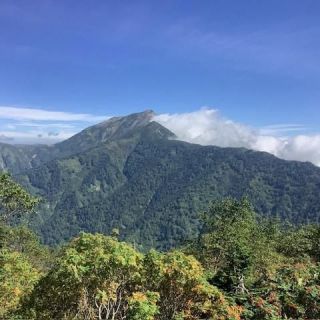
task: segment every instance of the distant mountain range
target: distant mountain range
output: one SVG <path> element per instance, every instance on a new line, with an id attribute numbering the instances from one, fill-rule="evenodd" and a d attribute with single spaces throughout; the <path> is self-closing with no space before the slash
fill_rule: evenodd
<path id="1" fill-rule="evenodd" d="M 113 228 L 119 228 L 121 237 L 136 244 L 147 248 L 152 246 L 161 249 L 167 249 L 197 233 L 199 229 L 199 213 L 203 211 L 211 200 L 228 196 L 237 197 L 248 196 L 259 213 L 281 217 L 295 223 L 316 222 L 320 217 L 320 168 L 308 163 L 281 160 L 267 153 L 253 151 L 242 148 L 223 148 L 211 146 L 201 146 L 176 140 L 174 134 L 164 127 L 152 120 L 154 113 L 151 110 L 123 117 L 116 117 L 86 129 L 67 140 L 51 146 L 37 145 L 33 146 L 0 144 L 0 168 L 11 172 L 31 193 L 39 195 L 44 199 L 38 213 L 32 220 L 33 228 L 39 232 L 47 244 L 58 244 L 83 230 L 94 232 L 110 233 Z"/>

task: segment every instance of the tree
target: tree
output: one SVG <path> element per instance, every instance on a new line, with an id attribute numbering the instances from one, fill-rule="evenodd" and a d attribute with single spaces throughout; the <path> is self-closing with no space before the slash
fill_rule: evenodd
<path id="1" fill-rule="evenodd" d="M 22 215 L 33 210 L 39 201 L 40 200 L 32 196 L 21 186 L 12 180 L 11 176 L 5 172 L 0 175 L 0 221 L 6 223 L 20 219 Z"/>
<path id="2" fill-rule="evenodd" d="M 8 319 L 7 315 L 9 312 L 13 312 L 18 306 L 21 299 L 29 294 L 40 277 L 40 272 L 35 269 L 24 255 L 18 252 L 11 252 L 3 248 L 0 252 L 0 319 Z"/>
<path id="3" fill-rule="evenodd" d="M 291 226 L 293 225 L 287 226 L 283 232 L 280 240 L 277 245 L 277 249 L 283 254 L 287 257 L 289 257 L 297 261 L 301 261 L 312 258 L 315 261 L 320 261 L 320 226 L 313 224 L 314 225 Z"/>
<path id="4" fill-rule="evenodd" d="M 0 241 L 0 249 L 5 249 L 11 252 L 17 252 L 22 254 L 29 262 L 33 267 L 43 272 L 48 270 L 52 265 L 54 256 L 53 249 L 48 247 L 41 244 L 38 236 L 32 231 L 24 225 L 12 227 L 7 225 L 2 225 L 0 228 L 0 232 L 1 236 Z"/>
<path id="5" fill-rule="evenodd" d="M 212 203 L 207 211 L 202 216 L 204 225 L 202 233 L 200 237 L 196 243 L 193 251 L 198 257 L 205 267 L 209 269 L 219 283 L 230 290 L 238 290 L 243 293 L 246 290 L 244 280 L 246 275 L 251 271 L 253 264 L 252 239 L 254 234 L 256 225 L 255 214 L 249 202 L 245 198 L 239 201 L 232 199 L 227 199 L 220 201 L 216 201 Z"/>
<path id="6" fill-rule="evenodd" d="M 222 289 L 235 305 L 229 307 L 233 310 L 241 310 L 241 319 L 270 320 L 293 319 L 316 319 L 320 318 L 319 299 L 320 292 L 319 269 L 319 226 L 310 225 L 297 227 L 287 226 L 270 219 L 257 218 L 251 206 L 246 199 L 238 201 L 233 199 L 226 199 L 212 204 L 203 217 L 204 225 L 203 232 L 189 250 L 198 256 L 200 260 L 211 274 L 210 281 Z"/>
<path id="7" fill-rule="evenodd" d="M 62 253 L 56 264 L 39 282 L 28 299 L 26 299 L 19 311 L 20 315 L 28 319 L 79 319 L 146 320 L 173 320 L 183 319 L 187 320 L 204 319 L 226 319 L 228 305 L 220 291 L 207 282 L 204 270 L 195 258 L 176 251 L 164 254 L 153 251 L 144 256 L 129 245 L 114 238 L 97 234 L 93 235 L 83 233 L 68 244 Z"/>
<path id="8" fill-rule="evenodd" d="M 211 274 L 211 282 L 226 291 L 243 294 L 247 292 L 248 288 L 252 283 L 265 275 L 271 267 L 275 266 L 280 262 L 281 258 L 276 249 L 276 244 L 280 236 L 280 232 L 277 224 L 269 220 L 258 219 L 249 201 L 245 198 L 238 200 L 228 198 L 221 201 L 216 201 L 212 203 L 207 211 L 202 215 L 203 225 L 203 229 L 199 237 L 191 246 L 190 252 L 194 254 Z"/>
<path id="9" fill-rule="evenodd" d="M 128 312 L 129 304 L 131 308 L 131 315 L 134 310 L 142 311 L 133 302 L 134 294 L 139 292 L 141 280 L 142 256 L 129 245 L 118 241 L 114 238 L 97 234 L 93 235 L 82 233 L 68 245 L 54 267 L 39 283 L 28 301 L 23 307 L 25 314 L 34 315 L 35 319 L 123 319 Z"/>
<path id="10" fill-rule="evenodd" d="M 164 254 L 152 250 L 146 255 L 144 260 L 145 284 L 146 288 L 159 293 L 159 314 L 156 319 L 162 320 L 185 319 L 191 320 L 200 319 L 223 319 L 227 313 L 226 308 L 226 303 L 222 294 L 216 287 L 212 286 L 207 282 L 204 270 L 200 263 L 192 256 L 184 254 L 180 251 L 174 251 Z"/>
<path id="11" fill-rule="evenodd" d="M 157 303 L 159 299 L 159 294 L 155 292 L 147 291 L 145 293 L 141 292 L 137 292 L 133 293 L 131 297 L 128 300 L 128 304 L 129 308 L 128 313 L 128 319 L 133 320 L 142 320 L 140 319 L 149 320 L 154 320 L 155 316 L 159 314 L 159 309 Z"/>
<path id="12" fill-rule="evenodd" d="M 25 228 L 21 227 L 13 228 L 5 224 L 11 222 L 16 222 L 23 214 L 32 210 L 39 201 L 30 195 L 18 184 L 14 182 L 8 174 L 0 174 L 0 318 L 4 318 L 18 307 L 21 300 L 32 291 L 33 287 L 40 277 L 41 272 L 35 267 L 39 263 L 40 251 L 40 244 L 34 239 L 34 234 Z"/>
<path id="13" fill-rule="evenodd" d="M 320 275 L 319 265 L 308 262 L 304 263 L 299 263 L 285 264 L 278 268 L 275 273 L 268 278 L 262 283 L 260 283 L 248 294 L 242 297 L 235 297 L 238 303 L 245 307 L 244 311 L 242 315 L 244 320 L 270 320 L 293 319 L 302 319 L 311 320 L 320 318 L 320 284 L 319 273 Z"/>

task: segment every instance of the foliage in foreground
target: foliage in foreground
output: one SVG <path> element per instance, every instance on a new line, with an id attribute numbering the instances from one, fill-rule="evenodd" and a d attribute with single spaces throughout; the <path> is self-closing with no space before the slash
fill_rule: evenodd
<path id="1" fill-rule="evenodd" d="M 114 238 L 101 235 L 93 235 L 83 233 L 66 247 L 53 268 L 39 282 L 28 299 L 23 302 L 20 314 L 29 319 L 159 319 L 207 319 L 224 315 L 222 295 L 219 290 L 209 284 L 206 279 L 204 270 L 196 259 L 179 251 L 174 251 L 164 254 L 153 251 L 144 256 L 129 245 L 118 241 Z"/>
<path id="2" fill-rule="evenodd" d="M 319 225 L 312 225 L 299 227 L 282 226 L 276 221 L 258 219 L 249 202 L 245 199 L 238 201 L 231 199 L 224 200 L 212 203 L 208 210 L 204 215 L 204 230 L 198 239 L 191 244 L 187 250 L 195 255 L 208 271 L 208 281 L 222 290 L 229 301 L 237 306 L 239 319 L 320 319 L 320 272 L 319 257 L 320 240 L 319 235 L 320 229 Z"/>
<path id="3" fill-rule="evenodd" d="M 278 241 L 269 241 L 273 244 L 264 248 L 255 241 L 247 242 L 243 241 L 242 245 L 252 247 L 246 249 L 242 248 L 240 252 L 251 252 L 250 263 L 242 263 L 249 257 L 240 255 L 238 246 L 233 247 L 228 245 L 228 255 L 236 257 L 233 264 L 223 258 L 213 259 L 204 248 L 198 258 L 206 267 L 205 269 L 195 257 L 178 249 L 163 254 L 153 250 L 144 255 L 135 250 L 131 245 L 119 241 L 114 237 L 82 233 L 59 252 L 57 259 L 49 271 L 32 269 L 27 265 L 21 269 L 8 273 L 8 268 L 4 269 L 6 279 L 10 279 L 10 274 L 18 275 L 25 283 L 25 287 L 20 287 L 22 295 L 6 300 L 14 302 L 6 305 L 7 319 L 139 319 L 156 320 L 235 319 L 268 319 L 272 320 L 289 319 L 320 319 L 320 266 L 311 248 L 309 253 L 294 257 L 281 251 L 287 251 L 287 239 L 292 231 L 282 231 Z M 301 238 L 289 244 L 296 247 L 297 243 L 318 242 L 316 236 L 318 227 L 305 227 L 298 232 Z M 11 259 L 7 264 L 18 267 L 16 260 Z M 218 247 L 223 251 L 225 244 L 221 243 Z M 10 292 L 14 292 L 13 288 L 7 287 Z M 259 251 L 253 250 L 256 245 Z M 191 251 L 190 247 L 183 251 Z M 310 244 L 309 248 L 316 247 Z M 274 231 L 275 236 L 279 231 Z"/>
<path id="4" fill-rule="evenodd" d="M 24 320 L 47 319 L 80 319 L 177 320 L 216 319 L 245 320 L 320 319 L 320 227 L 316 225 L 298 227 L 284 226 L 275 221 L 258 219 L 247 199 L 240 200 L 226 199 L 212 204 L 202 218 L 204 226 L 200 236 L 184 248 L 163 253 L 152 250 L 143 255 L 128 243 L 118 241 L 116 232 L 111 236 L 83 233 L 55 252 L 40 244 L 36 236 L 25 227 L 12 227 L 2 224 L 0 228 L 0 319 Z M 10 180 L 11 190 L 18 190 L 11 193 L 12 197 L 0 197 L 0 207 L 8 208 L 5 214 L 16 220 L 32 209 L 36 202 L 30 206 L 24 203 L 29 197 Z M 15 197 L 21 202 L 19 208 L 7 206 L 8 201 L 14 201 Z M 6 190 L 1 189 L 0 194 L 8 194 Z"/>

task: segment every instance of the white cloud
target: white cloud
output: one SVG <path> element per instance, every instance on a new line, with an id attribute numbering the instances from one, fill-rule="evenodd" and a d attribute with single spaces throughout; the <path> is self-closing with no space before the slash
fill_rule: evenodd
<path id="1" fill-rule="evenodd" d="M 219 114 L 217 110 L 205 108 L 200 109 L 202 110 L 188 113 L 176 114 L 164 114 L 158 115 L 153 119 L 163 125 L 176 134 L 179 139 L 184 141 L 206 145 L 216 145 L 224 147 L 234 146 L 237 147 L 242 147 L 244 146 L 249 147 L 253 138 L 251 129 L 245 126 L 223 118 Z"/>
<path id="2" fill-rule="evenodd" d="M 106 120 L 107 116 L 97 116 L 89 114 L 79 113 L 74 113 L 55 111 L 50 111 L 42 109 L 25 108 L 21 108 L 8 106 L 0 106 L 0 119 L 20 120 L 43 121 L 74 121 L 93 122 L 97 122 L 101 121 Z"/>
<path id="3" fill-rule="evenodd" d="M 261 129 L 255 129 L 222 117 L 216 109 L 203 108 L 194 112 L 177 114 L 161 114 L 154 117 L 154 120 L 158 122 L 176 134 L 177 138 L 184 141 L 205 145 L 214 145 L 224 147 L 244 147 L 260 151 L 265 151 L 273 154 L 281 158 L 289 160 L 310 161 L 319 166 L 320 166 L 320 134 L 310 135 L 282 136 L 281 134 L 287 133 L 293 131 L 300 131 L 305 130 L 303 126 L 292 124 L 267 126 Z"/>
<path id="4" fill-rule="evenodd" d="M 320 133 L 315 135 L 299 135 L 285 139 L 283 141 L 282 146 L 278 147 L 275 154 L 280 157 L 286 159 L 291 160 L 310 161 L 319 166 L 320 166 Z"/>
<path id="5" fill-rule="evenodd" d="M 20 122 L 15 122 L 15 125 L 9 124 L 6 126 L 11 129 L 16 129 L 16 127 L 22 127 L 41 128 L 60 128 L 71 129 L 76 127 L 76 125 L 71 123 L 55 123 L 57 122 L 51 123 L 46 122 L 24 121 L 18 121 Z"/>

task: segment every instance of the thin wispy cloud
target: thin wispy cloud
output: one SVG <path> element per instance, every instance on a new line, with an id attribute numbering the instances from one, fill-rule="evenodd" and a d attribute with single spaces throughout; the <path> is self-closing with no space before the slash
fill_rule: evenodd
<path id="1" fill-rule="evenodd" d="M 23 108 L 7 106 L 0 106 L 0 119 L 19 120 L 49 121 L 73 121 L 96 122 L 106 120 L 107 116 L 97 116 L 89 114 L 83 113 L 74 113 L 58 111 L 50 111 L 42 109 L 30 108 Z"/>
<path id="2" fill-rule="evenodd" d="M 266 135 L 270 134 L 273 135 L 277 135 L 290 134 L 300 132 L 305 132 L 311 130 L 311 128 L 309 128 L 303 125 L 295 124 L 278 124 L 276 125 L 271 125 L 265 126 L 260 128 L 260 133 Z"/>
<path id="3" fill-rule="evenodd" d="M 27 108 L 8 106 L 0 106 L 0 142 L 13 143 L 24 143 L 31 144 L 35 143 L 48 144 L 52 144 L 64 140 L 68 138 L 90 125 L 106 120 L 108 117 L 104 116 L 100 116 L 84 113 L 77 113 L 58 111 L 54 111 L 37 108 Z"/>
<path id="4" fill-rule="evenodd" d="M 31 122 L 20 121 L 22 122 L 16 122 L 13 124 L 8 124 L 9 129 L 10 128 L 23 127 L 43 128 L 48 128 L 48 127 L 52 128 L 56 128 L 56 127 L 68 129 L 76 128 L 76 124 L 68 123 L 43 123 L 35 122 L 29 121 Z"/>

